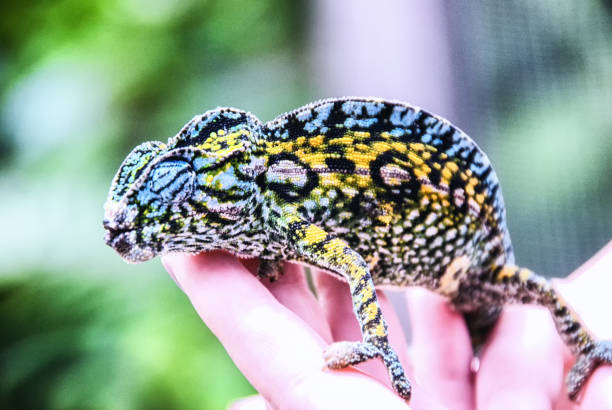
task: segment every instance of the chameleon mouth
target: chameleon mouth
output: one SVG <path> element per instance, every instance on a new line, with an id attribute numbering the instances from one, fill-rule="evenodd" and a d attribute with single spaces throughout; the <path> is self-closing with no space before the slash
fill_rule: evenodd
<path id="1" fill-rule="evenodd" d="M 135 263 L 147 261 L 155 256 L 153 250 L 139 246 L 136 240 L 138 232 L 134 229 L 113 229 L 115 228 L 106 227 L 105 240 L 106 244 L 111 247 L 126 261 L 130 263 Z"/>

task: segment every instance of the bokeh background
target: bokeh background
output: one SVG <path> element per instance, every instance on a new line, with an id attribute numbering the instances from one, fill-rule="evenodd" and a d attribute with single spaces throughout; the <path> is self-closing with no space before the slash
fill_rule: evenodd
<path id="1" fill-rule="evenodd" d="M 502 182 L 518 262 L 548 276 L 565 276 L 612 238 L 612 10 L 611 1 L 521 0 L 468 2 L 332 0 L 302 1 L 264 0 L 41 0 L 22 2 L 8 0 L 0 3 L 0 409 L 39 409 L 224 408 L 232 399 L 254 392 L 156 260 L 140 265 L 126 265 L 102 242 L 102 205 L 117 166 L 133 146 L 148 139 L 163 140 L 177 132 L 192 116 L 221 104 L 250 110 L 264 120 L 318 98 L 347 95 L 373 95 L 407 101 L 447 117 L 473 137 L 489 155 Z"/>

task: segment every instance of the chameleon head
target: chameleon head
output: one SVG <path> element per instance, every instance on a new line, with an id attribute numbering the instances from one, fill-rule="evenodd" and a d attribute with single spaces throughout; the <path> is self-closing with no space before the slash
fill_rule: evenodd
<path id="1" fill-rule="evenodd" d="M 241 216 L 242 208 L 251 193 L 254 184 L 249 181 L 249 148 L 260 133 L 260 122 L 250 114 L 232 109 L 220 108 L 195 117 L 174 137 L 170 138 L 167 144 L 156 141 L 146 142 L 133 149 L 123 162 L 113 180 L 104 209 L 105 242 L 119 253 L 126 261 L 135 263 L 148 260 L 159 254 L 176 251 L 193 253 L 217 248 L 221 233 L 226 226 L 232 224 Z"/>

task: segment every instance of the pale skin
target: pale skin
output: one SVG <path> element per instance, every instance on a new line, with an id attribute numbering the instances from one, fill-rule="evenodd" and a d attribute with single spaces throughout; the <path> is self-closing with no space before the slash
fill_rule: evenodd
<path id="1" fill-rule="evenodd" d="M 230 408 L 243 410 L 273 408 L 310 409 L 346 408 L 355 409 L 404 409 L 408 407 L 389 387 L 386 371 L 381 363 L 374 361 L 342 370 L 327 370 L 323 361 L 323 349 L 333 341 L 362 339 L 352 309 L 348 285 L 326 274 L 318 273 L 314 275 L 318 298 L 311 294 L 300 266 L 286 263 L 284 276 L 274 283 L 262 282 L 252 274 L 257 266 L 257 260 L 240 260 L 221 251 L 193 256 L 179 254 L 164 256 L 163 263 L 175 281 L 187 295 L 201 318 L 220 340 L 238 367 L 260 394 L 234 402 Z M 592 375 L 578 405 L 567 400 L 563 379 L 573 361 L 557 334 L 547 311 L 536 307 L 518 306 L 505 309 L 486 346 L 476 373 L 471 370 L 472 351 L 463 319 L 439 297 L 421 289 L 405 290 L 413 334 L 409 347 L 395 311 L 383 292 L 377 293 L 389 326 L 390 342 L 395 347 L 413 385 L 413 398 L 409 406 L 414 409 L 589 409 L 612 408 L 612 366 L 602 366 Z M 567 279 L 555 281 L 556 286 L 580 315 L 598 339 L 612 340 L 612 241 Z"/>

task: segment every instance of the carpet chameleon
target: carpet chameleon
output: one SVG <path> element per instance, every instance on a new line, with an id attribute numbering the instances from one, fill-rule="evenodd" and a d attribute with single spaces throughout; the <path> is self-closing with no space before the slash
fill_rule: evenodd
<path id="1" fill-rule="evenodd" d="M 394 391 L 407 400 L 412 389 L 395 352 L 388 342 L 387 327 L 376 296 L 375 286 L 423 286 L 448 298 L 451 304 L 465 315 L 474 339 L 493 323 L 505 303 L 534 303 L 549 308 L 559 334 L 578 360 L 566 378 L 569 395 L 574 400 L 591 373 L 601 363 L 612 364 L 612 342 L 596 342 L 548 281 L 524 268 L 516 267 L 505 218 L 505 210 L 498 180 L 488 159 L 471 138 L 445 120 L 411 105 L 374 98 L 346 98 L 320 100 L 263 123 L 250 113 L 232 108 L 219 108 L 196 116 L 166 143 L 153 141 L 140 144 L 125 158 L 112 183 L 104 211 L 105 241 L 129 262 L 141 262 L 171 251 L 193 253 L 222 248 L 242 257 L 260 257 L 259 277 L 277 279 L 283 260 L 297 261 L 320 268 L 347 280 L 363 337 L 361 342 L 335 342 L 324 353 L 327 367 L 340 368 L 377 357 L 385 363 Z"/>

